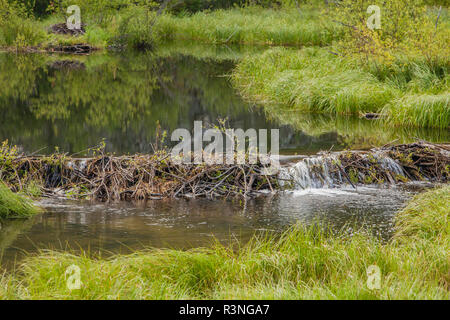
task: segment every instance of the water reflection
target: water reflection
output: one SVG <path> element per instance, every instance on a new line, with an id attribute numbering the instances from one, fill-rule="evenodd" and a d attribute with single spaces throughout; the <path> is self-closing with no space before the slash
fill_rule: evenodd
<path id="1" fill-rule="evenodd" d="M 106 139 L 108 151 L 120 154 L 151 152 L 158 125 L 170 132 L 178 127 L 192 129 L 194 120 L 201 120 L 205 123 L 216 123 L 218 118 L 229 118 L 231 126 L 235 128 L 281 128 L 281 153 L 310 153 L 332 148 L 336 150 L 354 146 L 365 147 L 389 142 L 399 137 L 403 141 L 416 137 L 432 141 L 449 140 L 449 131 L 404 131 L 392 128 L 387 129 L 369 121 L 352 118 L 335 118 L 307 115 L 274 108 L 267 112 L 243 101 L 232 87 L 227 77 L 234 66 L 242 50 L 226 47 L 219 49 L 195 50 L 185 47 L 160 48 L 158 52 L 151 54 L 98 54 L 80 57 L 66 57 L 58 55 L 24 55 L 0 54 L 0 140 L 8 139 L 28 152 L 52 153 L 56 146 L 69 153 L 76 153 L 96 145 L 102 138 Z M 77 63 L 56 63 L 62 60 L 76 60 Z"/>
<path id="2" fill-rule="evenodd" d="M 209 245 L 216 239 L 226 244 L 233 239 L 237 239 L 244 243 L 256 232 L 269 231 L 279 232 L 298 222 L 306 225 L 318 222 L 328 225 L 337 231 L 343 229 L 350 233 L 362 227 L 368 228 L 376 236 L 386 240 L 392 235 L 395 213 L 412 194 L 408 192 L 395 189 L 362 188 L 357 191 L 349 189 L 339 190 L 312 190 L 258 198 L 244 204 L 238 201 L 214 200 L 181 200 L 151 201 L 141 204 L 119 203 L 112 205 L 97 203 L 63 200 L 44 200 L 40 203 L 47 211 L 31 220 L 20 220 L 12 221 L 2 227 L 0 242 L 0 250 L 3 256 L 3 264 L 11 265 L 13 261 L 22 257 L 24 252 L 33 252 L 40 248 L 67 249 L 65 248 L 90 250 L 95 253 L 101 250 L 103 254 L 116 253 L 126 253 L 149 246 L 154 247 L 166 247 L 183 249 Z"/>

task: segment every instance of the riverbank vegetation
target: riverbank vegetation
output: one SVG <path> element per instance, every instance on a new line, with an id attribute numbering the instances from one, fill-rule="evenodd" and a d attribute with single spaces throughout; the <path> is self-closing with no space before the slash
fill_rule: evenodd
<path id="1" fill-rule="evenodd" d="M 393 1 L 386 4 L 378 3 L 382 9 L 382 28 L 368 29 L 366 8 L 374 3 L 367 0 L 343 1 L 338 5 L 307 1 L 298 8 L 292 0 L 269 4 L 262 2 L 256 6 L 244 2 L 238 3 L 241 7 L 203 11 L 197 10 L 207 7 L 215 8 L 204 1 L 202 5 L 186 2 L 183 7 L 169 7 L 159 15 L 159 4 L 154 2 L 119 0 L 114 2 L 79 0 L 70 3 L 80 5 L 85 32 L 78 36 L 64 35 L 47 32 L 52 25 L 63 22 L 67 17 L 62 9 L 69 4 L 62 0 L 61 7 L 54 3 L 48 9 L 47 15 L 42 15 L 42 5 L 32 8 L 14 1 L 1 0 L 0 5 L 5 13 L 0 18 L 0 44 L 16 50 L 43 49 L 56 50 L 60 47 L 83 44 L 101 48 L 121 49 L 128 47 L 139 49 L 150 49 L 161 42 L 185 40 L 215 44 L 254 44 L 314 47 L 302 49 L 274 48 L 262 54 L 251 54 L 241 60 L 232 76 L 234 84 L 246 99 L 268 106 L 271 111 L 273 104 L 286 105 L 299 112 L 342 114 L 356 114 L 375 113 L 381 122 L 396 126 L 448 128 L 450 123 L 449 90 L 449 36 L 450 22 L 447 8 L 438 2 L 416 0 L 412 3 L 401 1 Z M 227 7 L 217 3 L 217 8 Z"/>
<path id="2" fill-rule="evenodd" d="M 108 258 L 94 257 L 88 251 L 81 254 L 52 251 L 42 251 L 37 255 L 27 257 L 13 273 L 3 275 L 0 279 L 0 298 L 5 299 L 449 299 L 449 263 L 448 256 L 450 240 L 449 220 L 450 188 L 445 186 L 417 196 L 398 214 L 395 235 L 388 243 L 383 243 L 362 231 L 352 236 L 342 234 L 333 236 L 319 227 L 307 229 L 299 225 L 280 235 L 258 236 L 244 246 L 225 246 L 218 244 L 208 249 L 196 249 L 187 251 L 150 249 L 129 255 L 121 255 Z M 80 268 L 81 288 L 70 291 L 67 286 L 66 269 L 73 264 Z M 373 265 L 379 267 L 381 272 L 380 287 L 369 289 L 367 269 Z"/>
<path id="3" fill-rule="evenodd" d="M 357 1 L 343 1 L 337 6 L 328 10 L 334 21 L 343 26 L 343 35 L 328 48 L 308 48 L 300 50 L 281 48 L 272 49 L 260 55 L 246 57 L 238 65 L 233 75 L 233 81 L 243 95 L 250 100 L 266 105 L 270 108 L 274 105 L 286 105 L 299 112 L 306 112 L 340 114 L 358 114 L 375 113 L 380 121 L 396 126 L 435 127 L 444 128 L 450 127 L 449 78 L 450 54 L 448 49 L 450 22 L 446 8 L 431 9 L 422 1 L 407 2 L 397 1 L 381 4 L 383 26 L 378 29 L 370 29 L 367 25 L 366 8 L 374 3 L 364 0 Z"/>
<path id="4" fill-rule="evenodd" d="M 80 134 L 95 140 L 103 132 L 86 130 L 95 127 L 124 128 L 130 118 L 142 119 L 142 123 L 115 140 L 128 145 L 138 142 L 149 145 L 154 136 L 161 138 L 160 123 L 174 129 L 187 112 L 196 113 L 195 107 L 217 108 L 238 115 L 242 106 L 217 78 L 229 69 L 229 60 L 238 61 L 230 80 L 246 99 L 265 106 L 265 111 L 277 119 L 279 107 L 298 114 L 320 114 L 329 117 L 372 114 L 379 146 L 391 141 L 383 126 L 398 127 L 411 140 L 411 129 L 438 128 L 436 140 L 447 142 L 450 123 L 449 90 L 449 21 L 447 1 L 354 0 L 330 1 L 228 1 L 190 0 L 159 13 L 160 1 L 132 0 L 42 0 L 32 1 L 0 0 L 0 48 L 16 52 L 65 51 L 60 48 L 77 45 L 122 51 L 128 48 L 165 55 L 159 44 L 184 40 L 227 47 L 235 44 L 281 46 L 254 50 L 236 58 L 232 50 L 222 52 L 222 65 L 203 63 L 196 74 L 181 65 L 193 62 L 180 56 L 162 61 L 149 53 L 137 58 L 133 54 L 74 58 L 70 60 L 10 54 L 0 57 L 0 111 L 6 120 L 2 127 L 14 126 L 18 137 L 36 147 L 36 132 L 65 131 L 64 141 L 78 150 L 96 153 L 92 158 L 75 158 L 59 152 L 46 156 L 27 156 L 5 142 L 0 148 L 0 218 L 28 217 L 38 212 L 29 198 L 40 194 L 101 200 L 143 200 L 176 197 L 246 197 L 260 191 L 280 188 L 277 177 L 263 174 L 263 166 L 216 166 L 174 165 L 162 151 L 151 155 L 117 156 L 104 152 L 104 147 L 85 149 Z M 363 230 L 351 235 L 345 233 L 333 234 L 323 226 L 308 228 L 298 225 L 280 235 L 255 236 L 247 245 L 235 243 L 185 251 L 151 248 L 128 255 L 117 255 L 107 258 L 87 252 L 45 251 L 27 257 L 14 271 L 0 275 L 0 299 L 314 299 L 449 299 L 449 217 L 450 187 L 446 185 L 416 197 L 396 216 L 396 235 L 386 243 Z M 449 145 L 433 145 L 422 142 L 408 145 L 389 145 L 370 151 L 345 151 L 328 158 L 326 174 L 346 184 L 398 183 L 420 180 L 449 183 Z M 51 27 L 66 20 L 65 8 L 74 4 L 80 5 L 83 31 L 76 35 L 51 32 Z M 346 131 L 350 123 L 341 119 L 333 122 L 299 121 L 313 133 L 333 124 L 330 129 Z M 382 28 L 373 30 L 367 27 L 367 7 L 374 4 L 382 8 Z M 72 265 L 80 267 L 82 288 L 70 291 L 67 286 L 67 268 Z M 381 269 L 380 289 L 368 289 L 367 270 L 372 264 Z M 27 125 L 27 113 L 42 119 L 52 119 L 51 128 Z M 314 167 L 317 179 L 323 179 L 325 167 Z M 154 93 L 159 90 L 171 97 L 170 104 Z M 390 159 L 401 167 L 401 173 L 388 168 Z M 298 118 L 284 115 L 284 122 L 295 125 Z M 194 56 L 209 56 L 207 50 L 195 50 Z M 194 97 L 191 108 L 186 108 L 187 97 Z M 365 131 L 357 136 L 366 137 L 370 134 Z"/>
<path id="5" fill-rule="evenodd" d="M 0 218 L 26 218 L 38 213 L 39 209 L 34 205 L 31 199 L 29 199 L 27 195 L 32 196 L 38 195 L 39 189 L 34 182 L 24 185 L 20 184 L 21 193 L 13 193 L 10 189 L 4 182 L 7 178 L 2 174 L 4 168 L 12 165 L 12 162 L 17 158 L 17 149 L 14 147 L 9 147 L 6 141 L 0 145 L 0 161 L 1 165 L 0 174 Z"/>
<path id="6" fill-rule="evenodd" d="M 33 205 L 32 201 L 24 195 L 18 194 L 11 191 L 4 183 L 0 182 L 0 218 L 4 218 L 8 219 L 13 218 L 26 218 L 38 213 L 39 209 Z"/>
<path id="7" fill-rule="evenodd" d="M 207 43 L 285 45 L 328 45 L 342 34 L 342 28 L 338 25 L 326 20 L 316 5 L 305 4 L 300 12 L 292 7 L 268 2 L 270 8 L 246 4 L 246 0 L 241 2 L 242 7 L 238 7 L 208 11 L 199 11 L 194 4 L 183 8 L 176 4 L 171 5 L 161 14 L 157 11 L 159 7 L 158 3 L 151 1 L 131 1 L 127 0 L 105 1 L 78 0 L 61 2 L 61 7 L 55 2 L 50 3 L 46 15 L 39 16 L 24 4 L 13 1 L 1 0 L 0 10 L 7 12 L 0 21 L 2 28 L 0 35 L 0 46 L 27 50 L 27 47 L 39 45 L 42 49 L 79 43 L 85 43 L 99 48 L 128 46 L 137 49 L 148 49 L 159 43 L 170 40 L 192 40 Z M 80 7 L 84 31 L 77 36 L 55 34 L 49 29 L 52 25 L 65 22 L 68 16 L 62 8 L 66 8 L 70 5 L 76 5 Z M 216 4 L 217 9 L 225 6 Z M 20 25 L 21 20 L 26 23 Z"/>
<path id="8" fill-rule="evenodd" d="M 449 78 L 448 67 L 448 60 L 438 65 L 429 66 L 426 62 L 408 62 L 407 66 L 401 62 L 389 66 L 399 73 L 381 79 L 377 70 L 363 67 L 358 68 L 358 63 L 353 59 L 336 56 L 324 49 L 312 48 L 297 50 L 282 48 L 276 48 L 267 51 L 260 55 L 247 56 L 238 65 L 232 76 L 233 81 L 243 96 L 250 100 L 258 102 L 270 108 L 274 105 L 286 105 L 300 112 L 342 114 L 379 113 L 381 121 L 394 125 L 447 128 L 450 124 L 450 99 L 448 83 Z"/>
<path id="9" fill-rule="evenodd" d="M 71 4 L 78 4 L 83 12 L 84 30 L 80 36 L 55 34 L 47 31 L 53 25 L 67 18 L 61 9 L 68 6 L 63 0 L 60 7 L 54 4 L 48 9 L 51 14 L 36 20 L 31 9 L 14 1 L 1 0 L 0 6 L 6 13 L 0 17 L 1 32 L 0 44 L 18 50 L 41 49 L 71 51 L 70 45 L 83 44 L 103 48 L 122 49 L 126 47 L 147 50 L 162 42 L 185 40 L 215 44 L 253 44 L 314 47 L 302 49 L 275 48 L 259 55 L 249 55 L 240 62 L 232 76 L 234 84 L 247 99 L 270 107 L 276 104 L 287 105 L 300 112 L 343 114 L 356 114 L 375 113 L 380 121 L 396 126 L 448 128 L 450 123 L 449 90 L 449 36 L 450 22 L 446 6 L 435 7 L 433 2 L 416 0 L 412 3 L 401 1 L 392 1 L 386 4 L 374 1 L 382 7 L 383 27 L 372 29 L 366 25 L 367 7 L 374 4 L 368 0 L 342 1 L 339 5 L 308 1 L 297 8 L 293 1 L 281 1 L 266 7 L 241 3 L 242 7 L 195 12 L 202 7 L 186 2 L 184 9 L 167 7 L 165 11 L 157 12 L 159 5 L 155 2 L 119 0 L 113 3 L 78 0 Z"/>

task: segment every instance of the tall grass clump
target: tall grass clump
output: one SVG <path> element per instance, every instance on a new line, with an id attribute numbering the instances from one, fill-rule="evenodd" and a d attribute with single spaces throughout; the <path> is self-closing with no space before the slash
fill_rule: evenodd
<path id="1" fill-rule="evenodd" d="M 177 16 L 167 15 L 158 20 L 155 26 L 155 31 L 160 39 L 178 39 L 191 40 L 219 44 L 230 44 L 234 43 L 245 44 L 292 45 L 303 45 L 307 46 L 316 45 L 327 45 L 340 36 L 341 32 L 341 27 L 333 24 L 327 23 L 321 18 L 319 10 L 308 7 L 304 8 L 301 14 L 295 9 L 269 9 L 253 7 L 237 8 L 226 10 L 217 10 L 210 12 L 199 12 L 192 15 Z"/>
<path id="2" fill-rule="evenodd" d="M 450 244 L 450 212 L 449 208 L 450 198 L 450 185 L 432 190 L 427 193 L 415 196 L 401 212 L 397 216 L 397 229 L 395 237 L 396 241 L 413 242 L 410 240 L 425 240 L 442 244 L 446 243 L 448 248 Z"/>
<path id="3" fill-rule="evenodd" d="M 450 110 L 449 99 L 448 74 L 445 63 L 431 64 L 421 63 L 399 64 L 383 69 L 373 66 L 363 67 L 354 59 L 335 55 L 322 48 L 306 48 L 299 51 L 285 48 L 273 48 L 261 54 L 244 57 L 238 64 L 232 75 L 232 82 L 246 99 L 266 105 L 269 112 L 274 104 L 288 106 L 297 112 L 340 114 L 356 114 L 372 112 L 385 114 L 382 120 L 390 124 L 406 126 L 446 128 L 450 126 L 449 115 Z"/>
<path id="4" fill-rule="evenodd" d="M 422 0 L 415 0 L 411 3 L 398 0 L 389 1 L 343 0 L 338 4 L 332 3 L 324 10 L 329 16 L 330 21 L 342 27 L 340 36 L 329 48 L 313 49 L 309 48 L 298 51 L 276 48 L 258 56 L 248 56 L 241 61 L 234 72 L 232 78 L 235 85 L 247 99 L 270 106 L 277 104 L 288 106 L 297 111 L 339 114 L 357 114 L 363 112 L 383 113 L 382 120 L 392 125 L 449 128 L 449 50 L 448 46 L 450 21 L 446 9 L 438 10 L 426 6 Z M 366 26 L 367 6 L 377 4 L 383 12 L 383 28 L 371 30 Z"/>
<path id="5" fill-rule="evenodd" d="M 449 89 L 449 79 L 450 61 L 448 58 L 435 60 L 431 62 L 419 57 L 415 57 L 397 56 L 395 63 L 387 65 L 383 65 L 372 62 L 365 66 L 365 70 L 372 74 L 380 81 L 387 83 L 392 86 L 403 91 L 407 91 L 413 93 L 421 93 L 426 92 L 430 94 L 438 94 Z"/>
<path id="6" fill-rule="evenodd" d="M 39 212 L 38 208 L 34 206 L 31 200 L 24 196 L 13 192 L 4 184 L 0 182 L 0 218 L 25 218 L 33 215 Z"/>
<path id="7" fill-rule="evenodd" d="M 384 112 L 387 116 L 387 122 L 396 125 L 419 127 L 427 127 L 450 128 L 450 91 L 439 95 L 421 94 L 416 95 L 408 94 L 398 99 L 394 100 L 384 108 Z"/>
<path id="8" fill-rule="evenodd" d="M 79 254 L 54 251 L 42 251 L 37 255 L 28 257 L 11 277 L 2 280 L 17 286 L 16 290 L 9 289 L 4 296 L 37 299 L 274 299 L 448 299 L 449 269 L 448 253 L 450 243 L 448 217 L 450 186 L 433 190 L 418 196 L 399 214 L 396 234 L 390 242 L 384 243 L 362 231 L 352 236 L 345 234 L 332 234 L 321 227 L 306 228 L 298 225 L 280 235 L 257 236 L 245 245 L 225 246 L 217 243 L 214 247 L 184 251 L 161 249 L 151 249 L 128 255 L 119 255 L 108 258 L 94 257 L 87 252 Z M 372 265 L 379 266 L 382 276 L 380 289 L 369 289 L 367 285 L 367 268 Z M 81 288 L 70 291 L 67 287 L 67 268 L 72 265 L 80 267 Z"/>
<path id="9" fill-rule="evenodd" d="M 371 74 L 355 68 L 352 63 L 323 49 L 313 48 L 307 48 L 300 51 L 282 48 L 276 48 L 267 51 L 263 54 L 258 56 L 248 56 L 239 63 L 232 76 L 233 83 L 239 88 L 245 98 L 267 104 L 275 104 L 288 105 L 300 111 L 341 114 L 353 114 L 361 112 L 378 112 L 396 93 L 395 89 L 379 81 Z"/>

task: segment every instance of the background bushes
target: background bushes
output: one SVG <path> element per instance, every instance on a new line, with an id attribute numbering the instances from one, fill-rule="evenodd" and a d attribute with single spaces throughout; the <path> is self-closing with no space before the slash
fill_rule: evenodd
<path id="1" fill-rule="evenodd" d="M 0 0 L 0 46 L 16 46 L 17 49 L 30 45 L 37 45 L 45 36 L 45 32 L 39 26 L 37 22 L 33 20 L 29 11 L 24 4 L 20 4 L 15 2 L 11 3 L 6 0 Z"/>

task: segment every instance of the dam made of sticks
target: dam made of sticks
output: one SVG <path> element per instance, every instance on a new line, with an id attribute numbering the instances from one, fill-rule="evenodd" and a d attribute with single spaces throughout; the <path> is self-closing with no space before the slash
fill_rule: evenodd
<path id="1" fill-rule="evenodd" d="M 83 198 L 103 201 L 130 200 L 152 200 L 170 198 L 195 198 L 199 197 L 216 198 L 238 197 L 243 198 L 253 197 L 261 194 L 286 190 L 314 188 L 333 188 L 345 185 L 395 184 L 416 181 L 427 181 L 435 183 L 447 183 L 450 175 L 450 144 L 434 144 L 421 141 L 412 144 L 389 145 L 369 150 L 356 151 L 324 152 L 314 156 L 299 156 L 297 160 L 284 163 L 276 174 L 267 174 L 262 163 L 237 165 L 220 164 L 174 164 L 167 152 L 162 151 L 147 155 L 115 156 L 102 153 L 90 158 L 76 158 L 59 153 L 48 156 L 29 156 L 19 153 L 16 148 L 4 143 L 0 150 L 0 178 L 13 192 L 25 191 L 32 185 L 38 188 L 42 196 L 61 196 L 71 198 Z"/>

